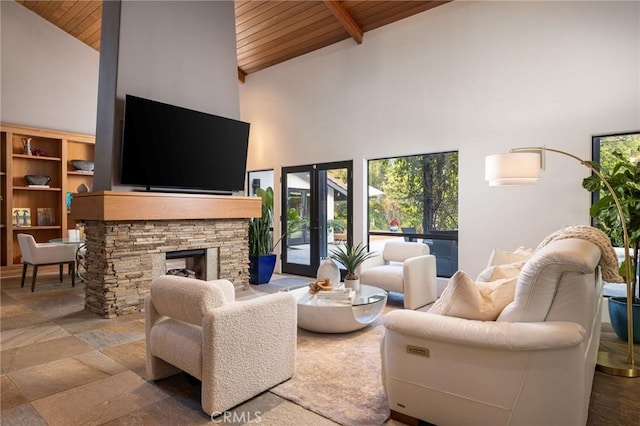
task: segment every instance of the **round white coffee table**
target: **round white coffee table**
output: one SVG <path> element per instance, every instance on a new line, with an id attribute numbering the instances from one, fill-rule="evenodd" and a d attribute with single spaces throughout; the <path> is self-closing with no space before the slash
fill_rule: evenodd
<path id="1" fill-rule="evenodd" d="M 362 329 L 374 321 L 381 313 L 387 302 L 387 292 L 380 288 L 368 285 L 361 285 L 351 304 L 326 301 L 319 301 L 315 295 L 309 293 L 309 288 L 305 287 L 291 291 L 296 297 L 298 301 L 298 326 L 307 330 L 322 333 L 344 333 Z"/>

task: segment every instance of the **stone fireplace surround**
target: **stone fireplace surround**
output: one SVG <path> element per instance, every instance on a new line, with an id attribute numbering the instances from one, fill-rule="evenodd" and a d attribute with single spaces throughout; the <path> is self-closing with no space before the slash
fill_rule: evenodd
<path id="1" fill-rule="evenodd" d="M 248 288 L 248 218 L 259 216 L 261 212 L 260 199 L 255 197 L 236 197 L 187 194 L 172 194 L 120 192 L 102 192 L 78 194 L 73 198 L 71 210 L 72 219 L 86 220 L 86 240 L 85 309 L 103 317 L 108 318 L 141 311 L 152 280 L 165 273 L 166 253 L 170 252 L 195 249 L 206 249 L 208 279 L 222 278 L 230 280 L 239 289 Z"/>

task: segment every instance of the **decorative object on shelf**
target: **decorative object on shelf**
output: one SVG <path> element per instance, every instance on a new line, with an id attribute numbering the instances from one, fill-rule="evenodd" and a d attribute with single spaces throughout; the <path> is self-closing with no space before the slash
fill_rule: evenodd
<path id="1" fill-rule="evenodd" d="M 73 193 L 69 192 L 66 193 L 66 199 L 65 197 L 66 203 L 67 213 L 71 212 L 70 211 L 73 195 Z"/>
<path id="2" fill-rule="evenodd" d="M 55 225 L 55 208 L 37 208 L 37 222 L 38 226 L 50 226 Z"/>
<path id="3" fill-rule="evenodd" d="M 32 155 L 35 156 L 39 156 L 46 157 L 47 155 L 47 153 L 43 150 L 38 148 L 33 150 L 32 151 Z"/>
<path id="4" fill-rule="evenodd" d="M 362 243 L 355 246 L 348 241 L 343 250 L 342 247 L 334 249 L 330 252 L 329 257 L 343 265 L 347 271 L 344 282 L 345 282 L 345 287 L 358 291 L 360 287 L 359 277 L 356 273 L 356 271 L 363 262 L 373 256 L 374 253 L 367 252 L 367 246 Z"/>
<path id="5" fill-rule="evenodd" d="M 41 175 L 26 175 L 25 174 L 24 179 L 27 183 L 27 184 L 32 185 L 43 186 L 48 185 L 51 180 L 51 176 Z"/>
<path id="6" fill-rule="evenodd" d="M 627 289 L 627 299 L 633 299 L 634 293 L 632 279 L 636 275 L 631 273 L 631 261 L 629 251 L 629 234 L 627 230 L 627 220 L 615 190 L 593 162 L 584 160 L 568 152 L 545 147 L 526 147 L 512 149 L 506 154 L 500 154 L 487 156 L 485 162 L 485 178 L 491 186 L 526 185 L 531 185 L 536 183 L 540 175 L 540 171 L 544 164 L 543 154 L 548 151 L 567 156 L 576 160 L 589 169 L 606 188 L 609 192 L 609 196 L 615 205 L 619 223 L 622 229 L 625 257 L 625 271 L 624 275 Z M 598 353 L 597 368 L 604 373 L 626 377 L 640 377 L 640 367 L 635 365 L 634 356 L 633 339 L 628 337 L 628 351 L 626 359 L 619 358 L 616 353 L 604 351 Z M 627 336 L 633 336 L 633 311 L 631 303 L 627 303 Z"/>
<path id="7" fill-rule="evenodd" d="M 28 155 L 32 155 L 31 146 L 31 144 L 32 138 L 24 137 L 22 138 L 21 138 L 23 146 L 23 150 L 24 154 Z"/>
<path id="8" fill-rule="evenodd" d="M 389 223 L 389 231 L 394 232 L 398 231 L 400 223 L 395 219 L 392 219 Z"/>
<path id="9" fill-rule="evenodd" d="M 17 208 L 12 208 L 12 222 L 13 226 L 18 227 L 31 227 L 31 215 L 30 208 L 19 207 Z"/>
<path id="10" fill-rule="evenodd" d="M 71 164 L 76 171 L 79 171 L 90 172 L 94 171 L 94 162 L 92 161 L 73 159 L 72 161 L 71 159 Z"/>
<path id="11" fill-rule="evenodd" d="M 82 183 L 78 186 L 77 191 L 78 193 L 89 192 L 90 190 L 90 188 L 84 183 Z"/>

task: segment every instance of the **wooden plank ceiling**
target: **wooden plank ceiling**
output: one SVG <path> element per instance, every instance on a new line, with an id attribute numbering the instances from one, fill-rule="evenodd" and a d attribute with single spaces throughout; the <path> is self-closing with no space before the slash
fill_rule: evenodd
<path id="1" fill-rule="evenodd" d="M 235 6 L 238 73 L 241 81 L 247 75 L 348 38 L 359 44 L 363 43 L 366 32 L 444 4 L 449 1 L 407 1 L 397 0 L 385 1 L 369 0 L 277 1 L 235 0 Z M 100 51 L 100 31 L 102 11 L 102 0 L 33 1 L 18 0 L 16 1 L 96 50 Z"/>

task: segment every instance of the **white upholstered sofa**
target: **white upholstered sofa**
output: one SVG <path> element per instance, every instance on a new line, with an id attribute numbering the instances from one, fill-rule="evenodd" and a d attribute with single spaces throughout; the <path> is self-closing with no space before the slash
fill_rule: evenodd
<path id="1" fill-rule="evenodd" d="M 600 336 L 602 282 L 598 265 L 602 253 L 597 246 L 583 239 L 561 239 L 537 250 L 525 263 L 517 279 L 514 300 L 504 308 L 495 321 L 471 320 L 419 311 L 395 310 L 384 316 L 385 334 L 381 347 L 383 380 L 393 418 L 406 416 L 440 425 L 585 425 L 587 418 L 590 395 Z"/>
<path id="2" fill-rule="evenodd" d="M 154 380 L 174 375 L 182 370 L 202 381 L 201 405 L 204 411 L 211 415 L 218 415 L 238 404 L 288 379 L 295 373 L 297 322 L 296 300 L 292 294 L 281 292 L 243 301 L 235 302 L 235 292 L 233 284 L 226 280 L 203 281 L 189 278 L 165 275 L 154 280 L 145 302 L 146 348 L 146 367 L 149 378 Z"/>
<path id="3" fill-rule="evenodd" d="M 415 309 L 433 302 L 437 296 L 437 285 L 436 260 L 434 256 L 429 254 L 429 249 L 427 245 L 416 242 L 390 241 L 385 244 L 383 251 L 368 259 L 361 266 L 359 271 L 360 283 L 382 288 L 388 291 L 404 293 L 404 307 L 408 309 Z"/>

